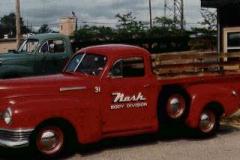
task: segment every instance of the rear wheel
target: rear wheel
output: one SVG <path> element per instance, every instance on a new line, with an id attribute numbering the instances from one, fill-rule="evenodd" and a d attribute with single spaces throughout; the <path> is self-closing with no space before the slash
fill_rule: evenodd
<path id="1" fill-rule="evenodd" d="M 185 93 L 178 91 L 180 92 L 174 91 L 173 92 L 162 94 L 161 97 L 163 97 L 159 104 L 159 119 L 160 121 L 165 123 L 168 122 L 182 122 L 186 119 L 188 112 L 189 106 L 188 108 L 189 102 L 189 101 Z"/>
<path id="2" fill-rule="evenodd" d="M 186 109 L 186 103 L 184 97 L 178 94 L 177 94 L 170 96 L 168 99 L 166 107 L 166 111 L 167 115 L 169 118 L 174 120 L 175 119 L 180 119 L 183 115 Z"/>
<path id="3" fill-rule="evenodd" d="M 212 109 L 205 109 L 200 115 L 199 120 L 198 131 L 200 134 L 200 136 L 207 137 L 214 135 L 219 128 L 220 124 L 220 118 L 216 111 L 215 111 Z"/>

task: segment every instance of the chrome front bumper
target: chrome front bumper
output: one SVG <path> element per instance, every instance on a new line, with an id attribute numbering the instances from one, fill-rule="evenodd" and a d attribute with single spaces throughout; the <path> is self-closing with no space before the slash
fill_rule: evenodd
<path id="1" fill-rule="evenodd" d="M 33 131 L 33 129 L 18 129 L 14 130 L 2 129 L 0 127 L 0 146 L 12 148 L 16 148 L 28 146 L 29 144 L 29 140 L 30 136 Z"/>

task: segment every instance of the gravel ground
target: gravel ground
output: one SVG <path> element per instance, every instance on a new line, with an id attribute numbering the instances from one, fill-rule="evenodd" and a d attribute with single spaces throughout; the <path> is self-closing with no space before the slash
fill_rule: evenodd
<path id="1" fill-rule="evenodd" d="M 105 146 L 100 147 L 100 150 L 95 151 L 95 153 L 81 154 L 83 155 L 77 154 L 68 160 L 194 160 L 239 160 L 240 154 L 240 129 L 233 127 L 227 126 L 223 126 L 216 137 L 214 137 L 207 139 L 199 139 L 195 138 L 190 135 L 181 133 L 177 135 L 172 134 L 168 138 L 166 134 L 155 137 L 148 140 L 147 136 L 143 137 L 143 141 L 143 143 L 131 142 L 124 140 L 123 144 L 118 145 L 112 144 Z M 138 140 L 142 139 L 140 136 Z M 179 132 L 175 131 L 176 134 Z"/>
<path id="2" fill-rule="evenodd" d="M 82 147 L 75 155 L 64 159 L 69 160 L 194 160 L 239 160 L 240 154 L 240 128 L 233 126 L 227 125 L 223 125 L 219 131 L 217 136 L 206 139 L 200 139 L 192 135 L 194 135 L 191 131 L 184 128 L 178 127 L 174 127 L 174 129 L 162 129 L 160 133 L 156 134 L 149 135 L 145 135 L 123 138 L 117 138 L 113 139 L 105 140 L 99 143 L 87 146 L 84 146 L 84 150 Z M 37 159 L 33 156 L 29 157 L 28 151 L 24 150 L 11 150 L 2 148 L 0 151 L 0 159 Z"/>

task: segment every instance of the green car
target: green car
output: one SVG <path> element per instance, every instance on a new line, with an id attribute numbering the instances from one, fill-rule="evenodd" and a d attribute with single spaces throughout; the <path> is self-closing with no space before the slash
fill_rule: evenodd
<path id="1" fill-rule="evenodd" d="M 42 75 L 55 74 L 61 72 L 66 62 L 72 54 L 72 50 L 70 41 L 68 37 L 60 34 L 54 34 L 40 34 L 34 35 L 26 39 L 22 44 L 17 51 L 14 51 L 7 53 L 0 54 L 0 77 L 1 79 L 21 77 L 38 75 Z"/>

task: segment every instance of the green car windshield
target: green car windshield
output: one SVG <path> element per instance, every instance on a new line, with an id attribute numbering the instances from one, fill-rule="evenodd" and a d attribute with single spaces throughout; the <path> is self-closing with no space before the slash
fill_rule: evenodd
<path id="1" fill-rule="evenodd" d="M 25 52 L 30 53 L 30 54 L 35 52 L 38 46 L 39 41 L 36 39 L 28 39 L 24 41 L 20 47 L 19 46 L 18 52 Z"/>
<path id="2" fill-rule="evenodd" d="M 106 64 L 107 60 L 107 59 L 105 56 L 96 54 L 85 54 L 81 53 L 79 54 L 78 54 L 74 57 L 72 59 L 66 68 L 65 72 L 78 72 L 86 74 L 95 76 L 98 75 L 102 71 Z"/>

